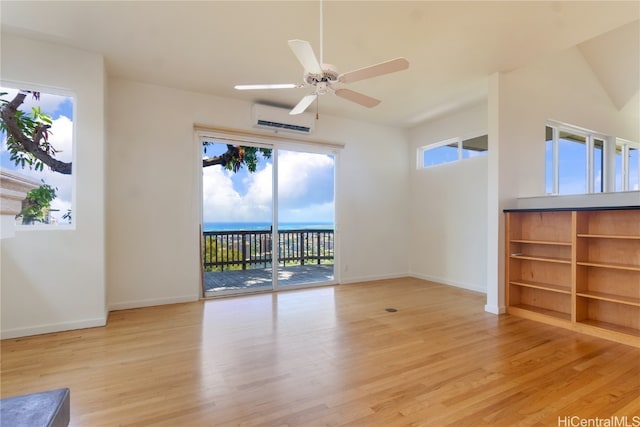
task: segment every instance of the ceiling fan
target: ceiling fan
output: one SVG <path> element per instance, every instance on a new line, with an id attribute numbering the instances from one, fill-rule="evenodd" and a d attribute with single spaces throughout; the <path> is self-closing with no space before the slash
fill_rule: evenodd
<path id="1" fill-rule="evenodd" d="M 322 63 L 322 1 L 320 7 L 320 61 L 318 61 L 311 45 L 308 41 L 294 39 L 287 41 L 290 48 L 304 69 L 303 84 L 262 84 L 236 85 L 235 89 L 242 90 L 286 89 L 308 87 L 312 88 L 312 93 L 303 97 L 301 101 L 288 113 L 292 115 L 303 113 L 319 96 L 328 93 L 333 93 L 340 97 L 369 108 L 376 106 L 382 101 L 344 87 L 346 84 L 387 74 L 407 69 L 410 65 L 407 59 L 401 57 L 341 74 L 337 70 L 333 65 Z"/>

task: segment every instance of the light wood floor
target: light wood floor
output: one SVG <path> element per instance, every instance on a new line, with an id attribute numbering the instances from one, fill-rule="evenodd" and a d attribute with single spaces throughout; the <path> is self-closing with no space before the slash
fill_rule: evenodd
<path id="1" fill-rule="evenodd" d="M 61 387 L 70 387 L 72 426 L 314 426 L 528 426 L 560 426 L 558 420 L 603 418 L 640 416 L 640 349 L 513 317 L 484 313 L 484 295 L 413 279 L 402 279 L 241 297 L 113 312 L 106 327 L 2 341 L 1 390 L 2 397 Z"/>

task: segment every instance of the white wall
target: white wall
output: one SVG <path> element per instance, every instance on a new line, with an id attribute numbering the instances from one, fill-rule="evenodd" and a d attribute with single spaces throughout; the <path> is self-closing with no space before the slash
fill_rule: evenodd
<path id="1" fill-rule="evenodd" d="M 337 262 L 340 269 L 340 282 L 345 283 L 407 276 L 409 261 L 409 240 L 410 230 L 408 206 L 409 200 L 409 179 L 410 165 L 407 140 L 407 135 L 400 129 L 333 117 L 321 116 L 317 136 L 322 139 L 345 143 L 345 147 L 339 155 L 337 175 L 337 219 L 340 244 L 340 254 Z"/>
<path id="2" fill-rule="evenodd" d="M 481 292 L 486 292 L 487 196 L 487 157 L 479 157 L 417 170 L 417 148 L 455 137 L 475 136 L 487 133 L 487 107 L 484 103 L 450 114 L 443 118 L 425 123 L 412 129 L 409 133 L 411 166 L 411 176 L 410 180 L 411 196 L 409 204 L 411 231 L 410 275 Z"/>
<path id="3" fill-rule="evenodd" d="M 619 122 L 615 129 L 618 129 L 619 136 L 626 135 L 625 139 L 636 141 L 640 141 L 640 115 L 640 91 L 638 91 L 621 110 L 618 118 Z"/>
<path id="4" fill-rule="evenodd" d="M 534 197 L 545 193 L 545 181 L 544 130 L 546 121 L 550 119 L 574 125 L 626 139 L 638 140 L 639 118 L 628 113 L 634 108 L 630 105 L 621 111 L 617 110 L 577 48 L 572 48 L 512 72 L 492 76 L 489 87 L 489 133 L 490 137 L 488 226 L 490 239 L 488 243 L 487 260 L 487 311 L 498 312 L 504 310 L 504 229 L 502 209 L 515 208 L 519 197 Z"/>
<path id="5" fill-rule="evenodd" d="M 74 214 L 75 230 L 43 230 L 17 231 L 15 238 L 1 240 L 1 333 L 4 338 L 101 325 L 106 322 L 104 227 L 104 59 L 99 55 L 3 34 L 1 54 L 2 63 L 1 76 L 6 80 L 66 90 L 75 94 L 76 109 L 75 126 L 75 154 L 74 166 L 76 202 Z"/>
<path id="6" fill-rule="evenodd" d="M 200 294 L 199 239 L 200 204 L 199 183 L 201 177 L 200 148 L 194 138 L 193 123 L 250 130 L 250 103 L 111 78 L 108 85 L 107 224 L 108 306 L 113 309 L 195 300 Z M 408 268 L 407 253 L 408 154 L 405 134 L 396 129 L 326 116 L 320 118 L 313 138 L 347 144 L 339 155 L 337 167 L 337 218 L 340 243 L 339 263 L 342 283 L 369 279 L 404 276 Z"/>
<path id="7" fill-rule="evenodd" d="M 200 296 L 199 257 L 200 181 L 199 148 L 193 133 L 193 123 L 250 130 L 250 107 L 249 103 L 111 78 L 108 82 L 106 136 L 105 144 L 105 102 L 103 59 L 98 55 L 3 34 L 2 45 L 2 78 L 68 89 L 77 94 L 76 141 L 76 230 L 20 231 L 16 238 L 1 241 L 2 338 L 104 324 L 106 317 L 105 304 L 112 309 L 194 300 Z M 502 209 L 514 206 L 518 197 L 539 195 L 544 188 L 544 125 L 549 118 L 632 140 L 640 139 L 636 104 L 616 111 L 577 49 L 572 49 L 511 73 L 496 74 L 490 79 L 488 107 L 479 106 L 418 127 L 408 133 L 392 128 L 322 115 L 313 138 L 347 144 L 338 159 L 337 220 L 338 224 L 340 280 L 344 283 L 410 274 L 487 292 L 487 311 L 498 312 L 504 308 Z M 415 171 L 415 147 L 475 130 L 489 130 L 490 156 L 426 171 Z M 486 284 L 482 279 L 483 261 L 475 258 L 486 239 Z M 468 268 L 461 269 L 460 256 L 464 257 Z M 477 214 L 470 222 L 469 212 Z"/>

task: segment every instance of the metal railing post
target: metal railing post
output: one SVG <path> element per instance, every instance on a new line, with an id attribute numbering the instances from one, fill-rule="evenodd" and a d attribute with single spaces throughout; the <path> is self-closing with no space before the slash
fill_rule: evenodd
<path id="1" fill-rule="evenodd" d="M 242 270 L 246 270 L 246 235 L 247 234 L 243 233 L 241 235 L 241 240 L 242 248 L 241 253 L 242 251 Z"/>

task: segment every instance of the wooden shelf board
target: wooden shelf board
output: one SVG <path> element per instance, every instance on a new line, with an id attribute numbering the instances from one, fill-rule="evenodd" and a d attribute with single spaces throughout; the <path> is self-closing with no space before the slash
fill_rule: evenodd
<path id="1" fill-rule="evenodd" d="M 638 235 L 619 235 L 599 234 L 577 234 L 577 237 L 582 238 L 606 239 L 611 239 L 632 240 L 640 240 L 640 236 Z"/>
<path id="2" fill-rule="evenodd" d="M 592 262 L 584 261 L 578 261 L 576 265 L 585 266 L 603 268 L 634 271 L 640 271 L 640 266 L 636 265 L 623 264 L 607 263 Z"/>
<path id="3" fill-rule="evenodd" d="M 522 317 L 526 317 L 530 318 L 535 319 L 540 317 L 540 315 L 569 322 L 571 321 L 571 314 L 543 308 L 529 305 L 521 304 L 509 306 L 509 309 L 512 314 L 519 315 Z M 532 314 L 532 316 L 525 315 L 527 312 Z"/>
<path id="4" fill-rule="evenodd" d="M 598 328 L 616 332 L 636 337 L 640 337 L 640 330 L 615 324 L 600 321 L 592 319 L 584 319 L 577 323 L 584 324 Z"/>
<path id="5" fill-rule="evenodd" d="M 562 258 L 542 257 L 522 255 L 517 255 L 513 254 L 509 256 L 513 259 L 518 259 L 538 261 L 545 262 L 554 263 L 567 264 L 571 264 L 571 260 Z"/>
<path id="6" fill-rule="evenodd" d="M 573 244 L 570 242 L 546 241 L 530 240 L 516 239 L 511 239 L 510 242 L 513 243 L 534 244 L 545 245 L 566 246 L 570 246 Z"/>
<path id="7" fill-rule="evenodd" d="M 522 280 L 511 280 L 510 284 L 518 286 L 533 288 L 547 291 L 560 293 L 569 295 L 571 294 L 571 290 L 570 286 L 557 285 L 544 283 L 534 282 Z"/>
<path id="8" fill-rule="evenodd" d="M 576 293 L 577 296 L 587 298 L 629 305 L 636 306 L 640 307 L 640 297 L 629 297 L 613 294 L 601 292 L 591 291 L 581 291 Z"/>

